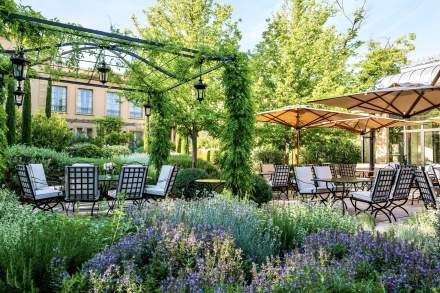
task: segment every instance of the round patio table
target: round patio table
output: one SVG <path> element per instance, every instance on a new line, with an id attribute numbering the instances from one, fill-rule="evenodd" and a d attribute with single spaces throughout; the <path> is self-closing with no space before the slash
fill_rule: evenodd
<path id="1" fill-rule="evenodd" d="M 348 209 L 347 205 L 344 200 L 347 197 L 348 193 L 354 189 L 356 191 L 359 187 L 363 188 L 371 183 L 374 177 L 348 177 L 344 176 L 342 177 L 337 177 L 325 179 L 323 178 L 314 179 L 315 182 L 325 182 L 328 190 L 332 193 L 333 200 L 333 204 L 338 201 L 341 201 L 343 210 L 343 213 L 345 213 L 345 210 Z"/>
<path id="2" fill-rule="evenodd" d="M 224 180 L 216 179 L 198 179 L 194 181 L 194 182 L 198 191 L 197 196 L 200 197 L 205 196 L 210 197 L 214 196 L 214 192 L 217 192 L 224 187 L 225 183 L 225 181 Z"/>

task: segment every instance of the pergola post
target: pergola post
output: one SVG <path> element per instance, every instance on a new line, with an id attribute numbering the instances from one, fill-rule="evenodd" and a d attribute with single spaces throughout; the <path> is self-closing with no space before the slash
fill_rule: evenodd
<path id="1" fill-rule="evenodd" d="M 374 148 L 375 144 L 375 129 L 371 129 L 370 132 L 370 142 L 369 140 L 370 146 L 370 152 L 369 156 L 370 160 L 369 165 L 370 172 L 374 172 L 375 160 L 375 152 Z"/>

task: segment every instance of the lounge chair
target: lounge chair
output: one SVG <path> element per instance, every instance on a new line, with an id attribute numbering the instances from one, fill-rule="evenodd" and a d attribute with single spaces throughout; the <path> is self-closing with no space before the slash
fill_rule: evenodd
<path id="1" fill-rule="evenodd" d="M 268 183 L 271 187 L 273 192 L 279 192 L 279 197 L 280 199 L 282 195 L 285 195 L 288 200 L 289 183 L 290 173 L 290 167 L 287 165 L 275 165 L 275 171 L 273 174 L 272 179 Z"/>
<path id="2" fill-rule="evenodd" d="M 391 212 L 389 208 L 391 205 L 391 201 L 390 199 L 391 193 L 394 183 L 396 172 L 396 170 L 392 169 L 380 169 L 377 174 L 370 191 L 354 191 L 349 193 L 349 198 L 355 209 L 356 214 L 359 214 L 361 212 L 370 212 L 376 218 L 379 212 L 380 213 L 384 214 L 388 219 L 391 224 L 391 216 L 390 218 Z M 358 202 L 362 202 L 367 204 L 368 206 L 365 210 L 358 207 Z"/>
<path id="3" fill-rule="evenodd" d="M 141 206 L 144 200 L 143 194 L 145 186 L 145 181 L 148 170 L 148 167 L 143 165 L 123 165 L 120 172 L 117 188 L 109 191 L 108 195 L 112 200 L 112 204 L 108 207 L 112 210 L 116 199 L 118 194 L 124 194 L 124 200 L 132 200 L 134 205 Z"/>
<path id="4" fill-rule="evenodd" d="M 437 209 L 437 192 L 433 185 L 431 180 L 428 175 L 426 171 L 419 170 L 415 170 L 415 176 L 418 189 L 419 189 L 420 195 L 426 208 L 428 209 L 430 208 Z"/>
<path id="5" fill-rule="evenodd" d="M 315 178 L 313 171 L 313 166 L 304 166 L 302 167 L 294 167 L 294 173 L 296 184 L 297 191 L 302 198 L 309 197 L 311 196 L 311 200 L 316 199 L 314 198 L 319 197 L 321 202 L 326 202 L 331 192 L 327 187 L 321 187 L 317 186 L 314 180 Z"/>
<path id="6" fill-rule="evenodd" d="M 409 212 L 403 207 L 407 202 L 409 198 L 415 175 L 413 168 L 409 167 L 404 167 L 397 170 L 396 178 L 391 194 L 391 204 L 390 208 L 391 214 L 396 221 L 396 218 L 392 212 L 396 209 L 402 209 L 409 216 Z"/>
<path id="7" fill-rule="evenodd" d="M 75 204 L 83 202 L 93 203 L 91 211 L 92 216 L 96 205 L 96 204 L 100 199 L 100 192 L 98 186 L 98 169 L 96 166 L 89 164 L 73 164 L 75 165 L 65 167 L 65 203 L 72 203 L 72 211 L 75 212 Z M 68 212 L 68 208 L 66 206 L 66 212 Z"/>
<path id="8" fill-rule="evenodd" d="M 63 199 L 63 193 L 62 191 L 43 183 L 37 183 L 31 179 L 30 170 L 31 169 L 29 166 L 21 165 L 17 165 L 16 169 L 22 190 L 22 201 L 33 205 L 33 209 L 37 208 L 46 211 L 53 211 L 53 208 L 60 204 L 63 210 L 64 208 L 62 203 Z"/>
<path id="9" fill-rule="evenodd" d="M 173 188 L 177 173 L 177 167 L 174 165 L 163 165 L 161 168 L 158 180 L 156 185 L 147 185 L 144 189 L 144 196 L 147 200 L 152 199 L 156 200 L 159 199 L 164 199 L 167 195 L 171 193 Z"/>

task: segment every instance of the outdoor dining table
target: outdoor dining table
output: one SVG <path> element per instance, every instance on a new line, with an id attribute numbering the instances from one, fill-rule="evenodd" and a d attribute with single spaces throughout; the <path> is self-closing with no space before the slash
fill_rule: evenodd
<path id="1" fill-rule="evenodd" d="M 325 179 L 326 178 L 318 178 L 313 180 L 316 182 L 322 182 L 326 183 L 327 189 L 331 192 L 333 199 L 333 204 L 338 201 L 342 202 L 343 213 L 345 213 L 345 210 L 348 209 L 347 205 L 344 200 L 348 195 L 349 191 L 358 190 L 359 188 L 363 189 L 371 184 L 373 177 L 352 177 L 344 176 L 342 177 L 337 177 Z"/>
<path id="2" fill-rule="evenodd" d="M 218 179 L 198 179 L 194 181 L 194 182 L 198 191 L 197 196 L 200 197 L 210 197 L 214 196 L 214 192 L 219 192 L 224 186 L 226 182 L 224 180 Z"/>
<path id="3" fill-rule="evenodd" d="M 104 175 L 99 175 L 98 178 L 99 187 L 100 191 L 103 196 L 108 196 L 108 192 L 113 188 L 115 183 L 119 180 L 119 176 L 118 174 L 114 175 L 110 174 L 102 174 Z"/>

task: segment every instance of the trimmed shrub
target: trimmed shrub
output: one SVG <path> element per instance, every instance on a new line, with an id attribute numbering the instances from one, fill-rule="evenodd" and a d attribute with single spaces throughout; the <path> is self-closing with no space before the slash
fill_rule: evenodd
<path id="1" fill-rule="evenodd" d="M 184 169 L 179 171 L 176 177 L 175 183 L 174 184 L 173 193 L 177 195 L 177 197 L 188 199 L 193 199 L 196 195 L 196 190 L 194 185 L 194 181 L 198 179 L 204 179 L 209 177 L 205 170 L 197 168 L 190 168 L 188 169 Z"/>
<path id="2" fill-rule="evenodd" d="M 130 150 L 127 146 L 121 145 L 104 145 L 102 148 L 103 153 L 107 155 L 108 155 L 108 157 L 120 156 L 124 155 L 128 155 L 132 152 Z"/>
<path id="3" fill-rule="evenodd" d="M 48 148 L 53 149 L 57 151 L 61 151 L 65 150 L 67 146 L 69 146 L 72 140 L 73 136 L 73 132 L 69 128 L 66 119 L 59 114 L 55 113 L 49 118 L 46 117 L 44 113 L 36 113 L 32 118 L 32 145 L 37 147 Z"/>
<path id="4" fill-rule="evenodd" d="M 255 153 L 255 157 L 256 161 L 260 163 L 271 164 L 285 164 L 287 160 L 286 154 L 282 151 L 277 150 L 273 149 L 262 149 L 264 150 L 259 150 Z"/>
<path id="5" fill-rule="evenodd" d="M 172 155 L 167 159 L 166 164 L 175 164 L 180 169 L 187 169 L 192 167 L 192 157 L 188 155 Z M 197 164 L 197 168 L 205 170 L 209 177 L 215 178 L 219 178 L 219 170 L 212 164 L 202 159 L 198 159 Z"/>
<path id="6" fill-rule="evenodd" d="M 66 152 L 70 155 L 74 157 L 98 158 L 109 157 L 109 155 L 105 152 L 103 148 L 101 148 L 94 144 L 86 143 L 78 143 L 66 148 Z"/>
<path id="7" fill-rule="evenodd" d="M 271 187 L 263 177 L 259 175 L 254 175 L 254 188 L 252 192 L 251 191 L 250 199 L 257 203 L 259 205 L 269 202 L 272 198 L 272 189 Z"/>

